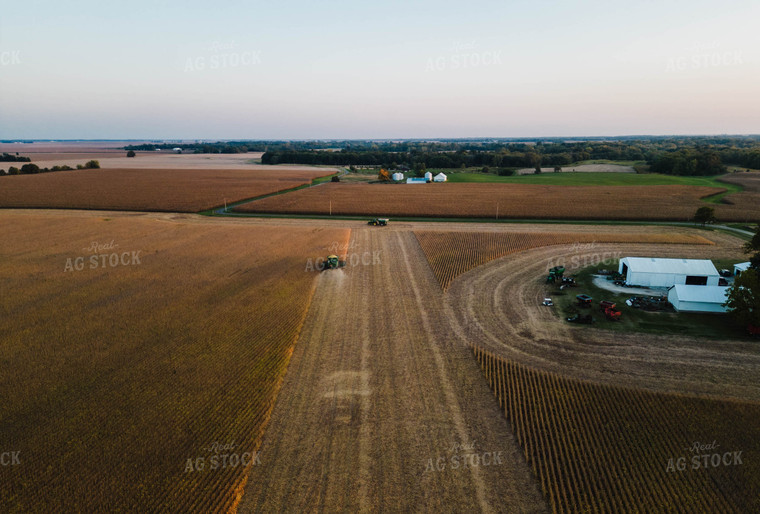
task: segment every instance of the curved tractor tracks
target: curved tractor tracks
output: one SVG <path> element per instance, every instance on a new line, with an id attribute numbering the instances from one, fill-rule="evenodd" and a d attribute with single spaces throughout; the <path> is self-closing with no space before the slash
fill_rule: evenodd
<path id="1" fill-rule="evenodd" d="M 446 315 L 458 321 L 453 325 L 460 340 L 486 348 L 506 358 L 537 368 L 576 378 L 611 384 L 642 387 L 652 390 L 756 401 L 760 401 L 760 385 L 757 381 L 757 371 L 760 367 L 760 349 L 756 344 L 679 336 L 663 336 L 639 333 L 628 333 L 571 325 L 564 322 L 550 309 L 539 305 L 546 292 L 543 279 L 549 266 L 558 256 L 570 254 L 571 248 L 567 245 L 533 249 L 490 262 L 457 278 L 445 296 Z M 628 245 L 595 245 L 594 253 L 620 252 L 624 255 L 644 255 L 654 252 L 661 256 L 682 257 L 690 256 L 705 258 L 734 255 L 735 248 L 674 245 Z"/>

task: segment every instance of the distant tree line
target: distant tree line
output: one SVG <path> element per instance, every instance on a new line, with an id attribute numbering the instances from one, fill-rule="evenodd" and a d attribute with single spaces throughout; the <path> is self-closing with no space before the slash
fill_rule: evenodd
<path id="1" fill-rule="evenodd" d="M 31 158 L 17 155 L 18 153 L 15 155 L 3 152 L 0 158 L 0 162 L 31 162 Z"/>
<path id="2" fill-rule="evenodd" d="M 587 160 L 634 161 L 647 162 L 653 172 L 680 175 L 714 175 L 725 173 L 727 164 L 750 168 L 760 169 L 760 136 L 741 137 L 625 138 L 620 140 L 582 141 L 546 141 L 524 142 L 474 141 L 453 142 L 449 141 L 348 142 L 340 149 L 307 148 L 298 142 L 272 144 L 262 157 L 263 164 L 315 164 L 345 166 L 380 166 L 394 170 L 395 162 L 416 170 L 422 163 L 428 168 L 467 168 L 472 167 L 501 169 L 521 167 L 537 168 L 541 166 L 560 167 Z"/>
<path id="3" fill-rule="evenodd" d="M 9 168 L 7 173 L 2 173 L 3 170 L 0 170 L 0 176 L 5 174 L 10 175 L 19 175 L 45 173 L 51 172 L 72 170 L 77 169 L 99 169 L 100 167 L 99 161 L 95 160 L 91 160 L 83 165 L 79 164 L 74 168 L 67 165 L 56 166 L 41 168 L 37 165 L 33 163 L 24 164 L 20 169 L 12 166 Z"/>

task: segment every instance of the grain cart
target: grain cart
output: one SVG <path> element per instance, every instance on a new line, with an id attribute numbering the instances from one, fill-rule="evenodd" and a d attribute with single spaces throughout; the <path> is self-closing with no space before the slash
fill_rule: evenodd
<path id="1" fill-rule="evenodd" d="M 616 303 L 611 301 L 600 301 L 600 309 L 605 315 L 608 320 L 613 321 L 619 321 L 621 317 L 622 312 L 616 309 Z"/>
<path id="2" fill-rule="evenodd" d="M 578 307 L 586 308 L 587 307 L 591 307 L 593 298 L 591 296 L 584 294 L 578 294 L 580 295 L 576 295 L 577 303 Z"/>

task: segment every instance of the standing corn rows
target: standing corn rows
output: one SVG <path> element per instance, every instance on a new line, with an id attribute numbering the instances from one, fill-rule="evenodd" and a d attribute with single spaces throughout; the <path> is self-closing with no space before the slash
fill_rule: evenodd
<path id="1" fill-rule="evenodd" d="M 760 490 L 760 479 L 757 468 L 728 467 L 677 472 L 667 472 L 668 458 L 681 456 L 693 433 L 702 433 L 714 421 L 713 431 L 729 438 L 725 428 L 736 424 L 736 441 L 756 441 L 758 429 L 749 421 L 760 413 L 760 407 L 754 404 L 736 404 L 584 382 L 533 369 L 509 361 L 474 346 L 474 353 L 514 433 L 527 461 L 537 478 L 553 512 L 745 512 Z M 739 490 L 733 485 L 739 479 L 745 490 Z M 732 412 L 738 423 L 731 423 Z"/>

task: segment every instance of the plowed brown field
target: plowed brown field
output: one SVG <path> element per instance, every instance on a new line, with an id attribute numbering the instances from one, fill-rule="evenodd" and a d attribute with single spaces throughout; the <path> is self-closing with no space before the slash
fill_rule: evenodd
<path id="1" fill-rule="evenodd" d="M 314 178 L 330 174 L 334 171 L 317 168 L 292 170 L 285 168 L 273 168 L 264 170 L 138 169 L 103 169 L 64 171 L 39 174 L 0 177 L 0 207 L 35 208 L 68 208 L 110 210 L 196 212 L 220 206 L 234 201 L 263 195 L 307 184 Z"/>
<path id="2" fill-rule="evenodd" d="M 722 191 L 716 188 L 691 186 L 554 186 L 515 184 L 446 183 L 415 185 L 328 184 L 324 187 L 298 191 L 241 205 L 234 210 L 241 212 L 340 215 L 443 217 L 508 218 L 618 220 L 690 220 L 698 207 L 704 204 L 700 199 Z M 748 214 L 760 218 L 760 205 Z"/>

